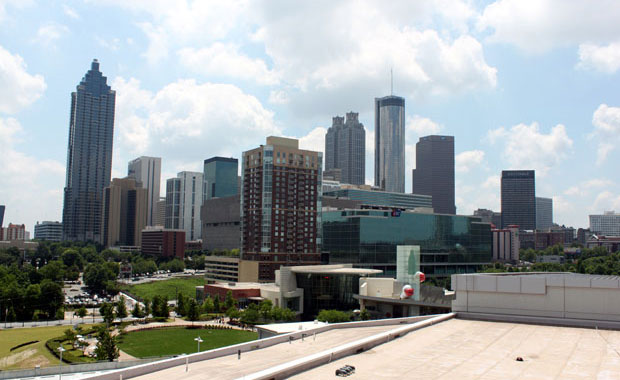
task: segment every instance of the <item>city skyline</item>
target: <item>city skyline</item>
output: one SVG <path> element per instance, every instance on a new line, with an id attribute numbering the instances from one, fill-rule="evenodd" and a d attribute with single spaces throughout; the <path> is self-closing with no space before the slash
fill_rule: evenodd
<path id="1" fill-rule="evenodd" d="M 309 5 L 283 9 L 266 3 L 203 5 L 199 2 L 181 2 L 172 10 L 162 2 L 154 5 L 109 3 L 87 4 L 71 2 L 64 5 L 43 3 L 4 4 L 0 13 L 0 53 L 7 64 L 0 71 L 5 84 L 0 99 L 0 132 L 6 159 L 13 164 L 0 169 L 0 198 L 6 207 L 5 223 L 25 223 L 31 231 L 36 220 L 61 220 L 62 194 L 68 130 L 67 97 L 87 63 L 98 57 L 118 96 L 112 177 L 123 178 L 128 160 L 143 155 L 163 157 L 162 181 L 180 171 L 200 171 L 203 159 L 210 156 L 237 157 L 271 134 L 300 138 L 300 147 L 321 152 L 330 117 L 347 109 L 355 109 L 367 130 L 366 180 L 373 179 L 374 145 L 373 98 L 389 93 L 389 71 L 394 68 L 394 93 L 406 98 L 406 189 L 409 193 L 417 138 L 428 134 L 455 135 L 456 204 L 459 213 L 469 214 L 478 208 L 499 210 L 499 177 L 503 169 L 536 169 L 538 192 L 553 199 L 555 223 L 586 227 L 589 215 L 620 208 L 620 179 L 613 163 L 619 158 L 618 142 L 620 102 L 618 64 L 613 55 L 620 33 L 618 5 L 584 2 L 559 14 L 551 12 L 562 3 L 536 8 L 524 1 L 508 12 L 513 1 L 458 2 L 450 9 L 459 9 L 458 17 L 439 2 L 407 4 L 342 3 L 338 9 Z M 536 15 L 527 33 L 516 32 L 532 13 Z M 374 29 L 363 28 L 372 14 Z M 345 37 L 334 32 L 343 28 L 351 30 Z M 115 19 L 115 29 L 100 20 Z M 309 33 L 314 36 L 312 44 L 302 37 Z M 351 17 L 336 17 L 341 11 Z"/>

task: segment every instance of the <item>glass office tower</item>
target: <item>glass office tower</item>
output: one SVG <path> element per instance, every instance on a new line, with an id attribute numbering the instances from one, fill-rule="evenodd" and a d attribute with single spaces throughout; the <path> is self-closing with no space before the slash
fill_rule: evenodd
<path id="1" fill-rule="evenodd" d="M 63 240 L 100 242 L 101 238 L 102 205 L 103 189 L 110 185 L 115 105 L 115 92 L 107 84 L 107 79 L 99 70 L 99 62 L 95 59 L 92 63 L 91 68 L 71 95 L 70 126 L 67 154 L 66 184 L 64 191 L 63 222 Z"/>
<path id="2" fill-rule="evenodd" d="M 385 276 L 392 277 L 396 276 L 396 254 L 398 245 L 419 245 L 421 252 L 421 271 L 431 277 L 444 277 L 456 273 L 476 272 L 482 265 L 492 262 L 492 236 L 489 223 L 482 223 L 478 217 L 407 212 L 398 213 L 380 210 L 339 210 L 323 212 L 323 240 L 322 253 L 328 255 L 330 264 L 352 263 L 357 267 L 383 270 Z"/>
<path id="3" fill-rule="evenodd" d="M 404 193 L 405 189 L 405 99 L 397 96 L 387 96 L 382 98 L 375 98 L 375 186 L 382 188 L 384 191 Z"/>
<path id="4" fill-rule="evenodd" d="M 213 157 L 208 159 L 204 160 L 204 187 L 203 194 L 205 200 L 217 198 L 233 196 L 238 194 L 238 160 L 234 158 L 217 157 Z"/>

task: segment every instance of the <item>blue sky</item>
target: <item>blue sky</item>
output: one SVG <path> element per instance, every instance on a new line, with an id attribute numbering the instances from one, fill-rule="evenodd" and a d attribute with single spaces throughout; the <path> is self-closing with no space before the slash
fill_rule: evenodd
<path id="1" fill-rule="evenodd" d="M 96 57 L 117 95 L 113 168 L 113 177 L 126 176 L 127 161 L 141 155 L 162 156 L 164 180 L 183 170 L 201 170 L 203 159 L 218 155 L 240 157 L 242 151 L 263 143 L 266 135 L 275 134 L 301 138 L 302 147 L 323 151 L 324 136 L 333 116 L 356 111 L 367 130 L 367 182 L 373 181 L 373 98 L 390 94 L 390 68 L 394 70 L 394 93 L 405 97 L 407 118 L 406 187 L 411 190 L 411 169 L 415 167 L 415 142 L 427 133 L 455 135 L 457 213 L 468 214 L 478 207 L 499 210 L 501 169 L 536 169 L 537 196 L 554 198 L 554 222 L 587 228 L 589 214 L 620 208 L 620 176 L 617 167 L 620 150 L 620 2 L 608 0 L 519 0 L 479 1 L 455 0 L 378 2 L 374 1 L 141 1 L 50 1 L 0 0 L 0 204 L 7 204 L 5 223 L 25 223 L 31 232 L 36 221 L 61 219 L 70 100 L 70 94 Z"/>

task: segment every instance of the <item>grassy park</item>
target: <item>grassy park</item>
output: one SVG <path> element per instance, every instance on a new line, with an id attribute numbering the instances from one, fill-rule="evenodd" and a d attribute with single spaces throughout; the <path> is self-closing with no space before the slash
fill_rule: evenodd
<path id="1" fill-rule="evenodd" d="M 0 370 L 26 368 L 32 368 L 39 364 L 42 367 L 54 365 L 58 365 L 58 359 L 53 354 L 49 352 L 45 346 L 46 341 L 52 338 L 62 336 L 65 330 L 71 326 L 59 326 L 28 328 L 20 328 L 0 330 Z M 37 341 L 24 346 L 11 351 L 12 348 L 22 344 Z"/>
<path id="2" fill-rule="evenodd" d="M 171 355 L 176 355 L 186 353 L 193 353 L 197 351 L 197 342 L 193 340 L 200 335 L 203 341 L 200 345 L 200 351 L 204 351 L 212 349 L 245 342 L 257 339 L 258 334 L 254 332 L 228 329 L 192 329 L 179 327 L 177 328 L 170 328 L 146 330 L 131 332 L 122 336 L 118 345 L 119 348 L 130 355 L 142 358 L 147 357 Z"/>
<path id="3" fill-rule="evenodd" d="M 192 298 L 195 298 L 195 286 L 204 285 L 205 281 L 203 276 L 193 276 L 189 277 L 178 278 L 156 281 L 133 285 L 121 285 L 121 289 L 129 292 L 143 299 L 146 298 L 152 300 L 155 295 L 165 296 L 170 300 L 176 298 L 177 292 L 182 293 Z"/>

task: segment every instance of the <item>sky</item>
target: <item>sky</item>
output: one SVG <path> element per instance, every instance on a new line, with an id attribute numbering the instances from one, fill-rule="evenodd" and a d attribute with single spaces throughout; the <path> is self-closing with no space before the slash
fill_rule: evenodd
<path id="1" fill-rule="evenodd" d="M 36 221 L 61 220 L 69 125 L 70 96 L 95 57 L 116 94 L 116 107 L 112 177 L 126 177 L 128 161 L 142 155 L 162 157 L 162 184 L 181 170 L 202 171 L 202 161 L 213 156 L 241 157 L 241 152 L 261 145 L 269 134 L 300 138 L 301 148 L 324 151 L 324 136 L 334 116 L 357 111 L 366 129 L 366 182 L 372 184 L 374 155 L 374 98 L 390 95 L 390 70 L 393 70 L 394 93 L 406 99 L 406 191 L 411 192 L 411 169 L 415 168 L 415 144 L 421 136 L 436 134 L 455 135 L 457 214 L 470 214 L 479 207 L 500 211 L 500 178 L 502 169 L 535 169 L 537 196 L 553 198 L 555 223 L 588 228 L 588 214 L 620 209 L 620 7 L 618 0 L 510 0 L 324 1 L 98 0 L 66 1 L 0 0 L 0 204 L 6 204 L 5 223 L 24 223 L 31 232 Z"/>

